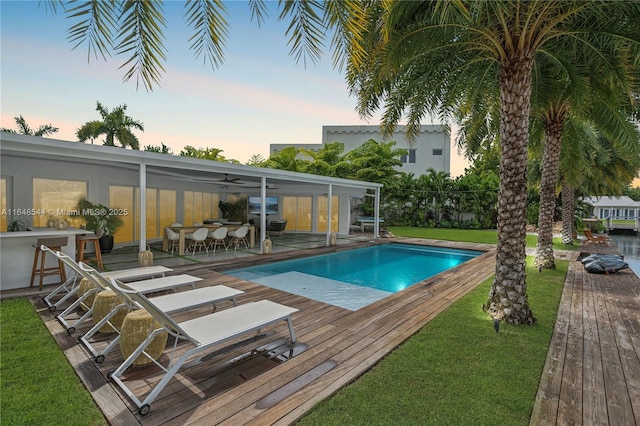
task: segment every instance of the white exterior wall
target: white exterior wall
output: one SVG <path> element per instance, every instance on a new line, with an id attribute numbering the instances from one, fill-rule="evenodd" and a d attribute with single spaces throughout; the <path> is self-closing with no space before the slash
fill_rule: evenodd
<path id="1" fill-rule="evenodd" d="M 398 126 L 391 137 L 384 139 L 378 125 L 342 126 L 323 126 L 322 133 L 322 144 L 270 144 L 270 154 L 273 154 L 287 147 L 293 146 L 300 149 L 319 150 L 326 144 L 334 142 L 344 143 L 345 153 L 354 149 L 371 139 L 380 142 L 396 141 L 395 148 L 410 149 L 416 149 L 415 163 L 406 163 L 397 169 L 407 173 L 412 173 L 417 176 L 426 174 L 428 168 L 432 168 L 436 171 L 450 173 L 450 134 L 442 125 L 422 125 L 419 134 L 413 142 L 408 141 L 405 134 L 405 126 Z M 442 155 L 434 155 L 434 150 L 440 150 Z"/>
<path id="2" fill-rule="evenodd" d="M 87 199 L 94 203 L 109 205 L 109 185 L 115 185 L 139 187 L 139 171 L 137 167 L 130 167 L 118 164 L 90 165 L 74 161 L 53 161 L 37 158 L 14 158 L 9 155 L 1 155 L 0 160 L 0 168 L 3 177 L 8 178 L 8 209 L 31 209 L 33 205 L 33 178 L 83 181 L 87 182 Z M 176 220 L 184 223 L 184 191 L 218 192 L 221 200 L 225 202 L 228 190 L 206 183 L 171 178 L 154 174 L 152 169 L 147 169 L 146 184 L 148 188 L 176 190 Z M 292 186 L 279 190 L 270 190 L 269 195 L 279 196 L 282 204 L 282 195 L 313 195 L 315 208 L 318 196 L 326 194 L 328 186 L 311 186 L 302 182 L 297 187 Z M 340 213 L 339 234 L 348 234 L 350 224 L 348 218 L 350 196 L 355 193 L 352 189 L 334 186 L 332 193 L 340 198 Z M 230 192 L 252 195 L 260 195 L 259 188 L 251 188 L 232 187 Z M 280 219 L 280 215 L 269 216 L 269 220 Z M 21 217 L 31 225 L 32 217 Z M 249 215 L 249 217 L 258 220 L 259 216 Z M 316 232 L 315 222 L 312 231 Z M 130 212 L 131 215 L 139 212 Z"/>
<path id="3" fill-rule="evenodd" d="M 429 168 L 450 173 L 450 135 L 442 125 L 422 125 L 419 134 L 413 142 L 407 140 L 405 132 L 405 126 L 398 126 L 392 136 L 384 139 L 378 125 L 364 125 L 362 126 L 323 126 L 322 143 L 341 142 L 345 144 L 345 152 L 351 151 L 371 139 L 380 142 L 396 141 L 395 148 L 409 149 L 416 148 L 416 162 L 403 164 L 400 170 L 407 173 L 413 173 L 417 176 L 424 174 Z M 433 155 L 433 149 L 441 150 L 442 155 Z"/>

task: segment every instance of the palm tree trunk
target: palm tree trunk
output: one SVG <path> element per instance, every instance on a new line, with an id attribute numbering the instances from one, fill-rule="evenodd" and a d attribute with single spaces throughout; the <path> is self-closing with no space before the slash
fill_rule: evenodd
<path id="1" fill-rule="evenodd" d="M 556 191 L 564 116 L 564 110 L 553 108 L 545 119 L 545 136 L 542 169 L 538 230 L 538 240 L 535 261 L 536 266 L 547 269 L 555 269 L 553 246 L 553 226 L 555 213 L 556 195 Z"/>
<path id="2" fill-rule="evenodd" d="M 500 184 L 498 206 L 498 237 L 495 278 L 487 302 L 483 308 L 491 316 L 511 324 L 533 324 L 535 319 L 529 307 L 526 289 L 526 217 L 527 195 L 526 185 L 527 173 L 527 154 L 530 108 L 532 59 L 524 54 L 505 61 L 501 65 L 500 73 L 501 127 L 500 131 L 501 149 L 500 172 Z"/>
<path id="3" fill-rule="evenodd" d="M 574 227 L 575 195 L 573 187 L 565 181 L 562 188 L 562 243 L 569 245 L 573 244 Z"/>

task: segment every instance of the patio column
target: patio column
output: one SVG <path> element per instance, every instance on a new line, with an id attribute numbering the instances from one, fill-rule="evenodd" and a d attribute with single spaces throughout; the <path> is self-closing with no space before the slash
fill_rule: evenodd
<path id="1" fill-rule="evenodd" d="M 380 188 L 376 186 L 375 192 L 374 213 L 374 239 L 377 239 L 379 236 L 379 217 L 380 195 Z"/>
<path id="2" fill-rule="evenodd" d="M 328 192 L 327 197 L 328 195 L 327 210 L 328 216 L 327 221 L 326 242 L 326 246 L 330 246 L 330 238 L 331 232 L 332 226 L 331 228 L 332 222 L 331 220 L 332 216 L 332 184 L 328 184 Z"/>
<path id="3" fill-rule="evenodd" d="M 266 215 L 266 177 L 262 175 L 261 180 L 261 197 L 260 220 L 260 236 L 259 240 L 260 250 L 260 254 L 264 254 L 263 251 L 263 243 L 266 237 L 266 226 L 267 222 Z"/>
<path id="4" fill-rule="evenodd" d="M 140 207 L 140 227 L 139 252 L 146 251 L 146 165 L 143 161 L 140 165 L 139 176 L 140 199 L 139 203 Z"/>

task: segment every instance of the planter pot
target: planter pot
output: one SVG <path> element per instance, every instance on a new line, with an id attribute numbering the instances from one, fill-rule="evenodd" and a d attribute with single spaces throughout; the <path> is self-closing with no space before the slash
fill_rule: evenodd
<path id="1" fill-rule="evenodd" d="M 99 243 L 100 249 L 102 254 L 110 253 L 112 251 L 114 243 L 114 238 L 111 234 L 110 236 L 103 236 L 99 238 Z"/>

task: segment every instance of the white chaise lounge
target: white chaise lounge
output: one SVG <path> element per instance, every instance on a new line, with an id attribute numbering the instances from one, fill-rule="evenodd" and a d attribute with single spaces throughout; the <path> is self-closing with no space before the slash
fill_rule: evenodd
<path id="1" fill-rule="evenodd" d="M 138 292 L 120 289 L 130 295 L 132 299 L 148 312 L 160 323 L 161 327 L 153 331 L 119 367 L 109 375 L 136 404 L 140 409 L 140 414 L 145 415 L 149 412 L 151 404 L 182 366 L 195 355 L 247 334 L 257 332 L 266 327 L 282 321 L 287 322 L 293 349 L 295 338 L 291 315 L 299 310 L 267 300 L 249 303 L 179 323 L 175 321 L 154 303 L 154 299 L 150 299 Z M 138 398 L 122 377 L 129 366 L 141 355 L 145 355 L 156 365 L 164 371 L 162 378 L 145 397 Z M 175 343 L 166 366 L 152 357 L 146 354 L 145 350 L 158 334 L 167 332 L 175 338 Z M 176 355 L 176 347 L 181 340 L 190 344 L 190 348 L 180 355 Z M 114 280 L 113 285 L 117 286 Z"/>
<path id="2" fill-rule="evenodd" d="M 129 285 L 138 283 L 124 283 L 116 281 L 113 277 L 109 279 L 99 272 L 80 261 L 79 267 L 97 286 L 113 290 L 119 297 L 122 303 L 118 304 L 79 339 L 89 350 L 97 363 L 102 363 L 107 355 L 120 341 L 120 334 L 117 327 L 113 326 L 110 321 L 122 310 L 129 311 L 141 308 L 127 293 L 121 291 L 122 288 L 130 289 Z M 235 307 L 237 303 L 237 296 L 245 292 L 222 285 L 217 285 L 152 297 L 154 304 L 165 313 L 170 314 L 211 304 L 214 312 L 218 303 L 229 300 Z M 103 338 L 99 341 L 101 349 L 91 339 L 101 328 L 107 324 L 111 326 L 115 333 L 114 337 L 108 342 Z M 115 281 L 119 285 L 112 285 Z"/>
<path id="3" fill-rule="evenodd" d="M 73 303 L 58 315 L 56 317 L 65 328 L 69 334 L 73 334 L 82 323 L 92 316 L 93 312 L 93 305 L 88 302 L 93 299 L 98 292 L 106 288 L 91 280 L 94 285 Z M 195 283 L 201 280 L 201 278 L 188 275 L 179 275 L 175 276 L 171 276 L 131 282 L 127 285 L 145 294 L 155 292 L 167 290 L 177 290 L 178 287 L 185 286 L 190 286 L 195 289 Z M 72 258 L 62 252 L 53 251 L 43 246 L 43 248 L 52 253 L 73 270 L 75 275 L 84 278 L 90 279 L 86 274 Z M 83 315 L 76 319 L 76 310 L 82 306 L 85 311 Z"/>
<path id="4" fill-rule="evenodd" d="M 43 298 L 50 311 L 54 312 L 71 299 L 76 296 L 81 277 L 76 274 L 74 269 L 71 270 L 73 272 L 67 280 Z M 158 265 L 156 266 L 141 267 L 109 272 L 108 275 L 112 276 L 116 279 L 124 282 L 134 280 L 138 280 L 150 278 L 164 277 L 167 272 L 171 272 L 173 269 Z M 47 251 L 54 252 L 47 247 L 42 245 L 41 249 L 46 248 Z M 68 260 L 73 260 L 67 256 Z"/>

